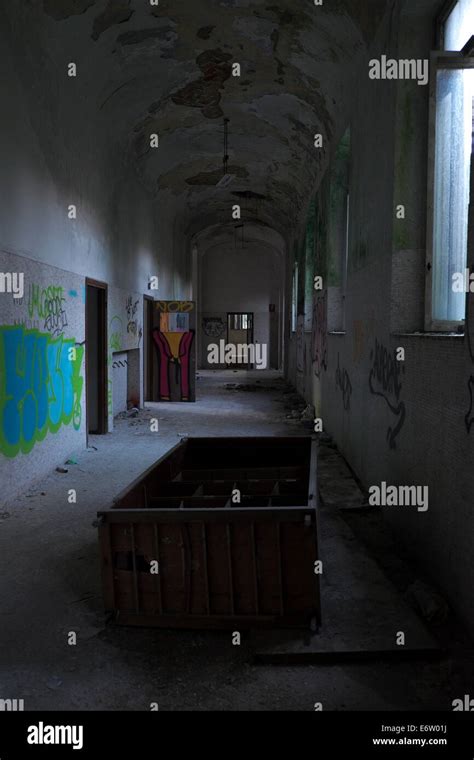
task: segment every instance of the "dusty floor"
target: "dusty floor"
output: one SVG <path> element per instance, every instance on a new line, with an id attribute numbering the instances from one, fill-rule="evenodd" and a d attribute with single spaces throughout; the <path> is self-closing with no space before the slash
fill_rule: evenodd
<path id="1" fill-rule="evenodd" d="M 25 699 L 25 709 L 34 710 L 148 710 L 153 702 L 162 710 L 312 710 L 319 701 L 325 710 L 384 710 L 425 709 L 450 710 L 452 701 L 472 692 L 473 648 L 459 624 L 451 618 L 434 632 L 449 653 L 433 663 L 420 659 L 410 662 L 384 661 L 359 664 L 291 667 L 253 664 L 253 635 L 244 636 L 241 647 L 232 646 L 230 633 L 184 632 L 119 628 L 105 622 L 102 608 L 96 529 L 92 526 L 97 510 L 108 506 L 114 496 L 184 435 L 305 435 L 303 424 L 287 419 L 297 401 L 280 378 L 257 375 L 262 391 L 256 390 L 254 377 L 230 375 L 201 375 L 198 385 L 199 401 L 193 405 L 151 405 L 135 419 L 118 420 L 113 434 L 89 439 L 96 450 L 77 452 L 77 465 L 69 465 L 66 475 L 54 471 L 15 503 L 2 507 L 3 518 L 0 522 L 0 555 L 2 601 L 0 616 L 0 698 Z M 342 539 L 367 547 L 401 593 L 418 575 L 399 555 L 378 515 L 355 511 L 332 520 L 333 542 Z M 252 382 L 254 389 L 246 392 L 227 388 L 226 383 Z M 160 433 L 150 433 L 149 418 L 159 417 Z M 72 488 L 77 490 L 78 504 L 68 504 L 67 493 Z M 77 632 L 77 646 L 68 646 L 68 633 Z"/>

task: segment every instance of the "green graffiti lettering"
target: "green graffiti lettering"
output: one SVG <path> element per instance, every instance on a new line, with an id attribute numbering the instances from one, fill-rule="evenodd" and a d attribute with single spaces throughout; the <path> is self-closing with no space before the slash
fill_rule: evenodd
<path id="1" fill-rule="evenodd" d="M 28 309 L 28 313 L 31 320 L 34 317 L 45 319 L 52 316 L 56 316 L 61 312 L 62 304 L 65 300 L 62 287 L 58 286 L 51 286 L 41 289 L 39 285 L 31 284 L 29 288 Z"/>

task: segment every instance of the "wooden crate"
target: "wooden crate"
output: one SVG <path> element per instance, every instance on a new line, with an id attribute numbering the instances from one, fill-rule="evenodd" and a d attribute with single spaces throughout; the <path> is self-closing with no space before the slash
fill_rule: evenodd
<path id="1" fill-rule="evenodd" d="M 318 559 L 317 526 L 316 441 L 309 438 L 186 438 L 127 488 L 107 511 L 99 512 L 99 535 L 105 607 L 120 624 L 188 628 L 308 627 L 321 625 L 319 577 L 314 570 Z"/>

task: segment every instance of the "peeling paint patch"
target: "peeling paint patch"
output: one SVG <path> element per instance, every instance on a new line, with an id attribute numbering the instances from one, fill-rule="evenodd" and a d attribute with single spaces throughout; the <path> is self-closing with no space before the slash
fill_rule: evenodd
<path id="1" fill-rule="evenodd" d="M 43 5 L 44 12 L 56 20 L 63 20 L 75 15 L 80 15 L 84 13 L 97 2 L 94 0 L 44 0 Z"/>
<path id="2" fill-rule="evenodd" d="M 230 63 L 232 56 L 219 49 L 204 51 L 198 57 L 196 61 L 203 74 L 198 80 L 190 83 L 176 92 L 171 97 L 172 101 L 177 105 L 200 108 L 204 117 L 212 119 L 221 117 L 223 112 L 220 106 L 221 90 L 225 81 L 230 78 L 232 69 Z"/>
<path id="3" fill-rule="evenodd" d="M 232 27 L 238 34 L 265 52 L 268 56 L 272 55 L 274 47 L 274 34 L 277 29 L 274 21 L 255 16 L 256 17 L 245 18 L 241 17 L 234 20 Z"/>
<path id="4" fill-rule="evenodd" d="M 126 22 L 130 19 L 134 12 L 130 7 L 130 0 L 109 0 L 108 4 L 103 12 L 95 18 L 93 26 L 92 39 L 97 41 L 103 33 L 112 26 Z"/>
<path id="5" fill-rule="evenodd" d="M 222 169 L 209 172 L 202 172 L 197 175 L 186 179 L 186 183 L 190 185 L 213 186 L 217 185 L 223 176 Z M 243 168 L 235 166 L 229 166 L 227 170 L 228 174 L 234 175 L 242 179 L 248 178 L 248 171 Z"/>
<path id="6" fill-rule="evenodd" d="M 287 9 L 283 9 L 275 5 L 270 6 L 266 6 L 264 10 L 254 10 L 253 15 L 258 18 L 262 19 L 269 20 L 269 16 L 276 20 L 279 30 L 283 27 L 290 27 L 295 31 L 310 27 L 312 24 L 312 19 L 307 13 L 300 11 L 291 11 Z"/>
<path id="7" fill-rule="evenodd" d="M 175 38 L 176 38 L 176 32 L 170 27 L 163 27 L 165 28 L 153 29 L 148 29 L 125 32 L 117 38 L 117 42 L 123 46 L 138 44 L 149 39 L 159 39 L 168 42 Z"/>

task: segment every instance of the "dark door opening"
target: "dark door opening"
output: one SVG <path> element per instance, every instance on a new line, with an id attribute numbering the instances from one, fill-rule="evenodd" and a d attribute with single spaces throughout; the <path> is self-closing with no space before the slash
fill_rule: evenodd
<path id="1" fill-rule="evenodd" d="M 87 416 L 87 432 L 91 434 L 106 434 L 108 429 L 107 374 L 107 285 L 88 279 L 86 283 L 86 394 Z"/>
<path id="2" fill-rule="evenodd" d="M 154 361 L 156 361 L 154 354 L 154 350 L 152 337 L 153 321 L 153 307 L 154 299 L 149 296 L 144 296 L 143 342 L 144 370 L 144 401 L 147 402 L 153 401 L 156 395 L 153 388 L 154 370 Z"/>
<path id="3" fill-rule="evenodd" d="M 227 344 L 230 346 L 235 346 L 235 362 L 228 362 L 228 367 L 239 367 L 243 369 L 252 369 L 254 365 L 251 361 L 251 352 L 247 348 L 253 345 L 253 313 L 228 313 L 227 318 Z"/>

